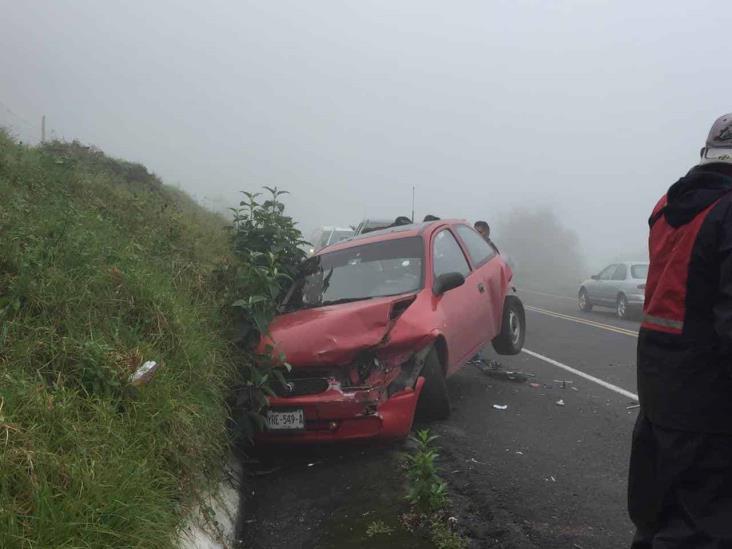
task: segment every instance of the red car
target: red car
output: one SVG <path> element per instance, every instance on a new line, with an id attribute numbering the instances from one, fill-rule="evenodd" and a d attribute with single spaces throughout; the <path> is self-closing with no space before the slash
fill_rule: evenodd
<path id="1" fill-rule="evenodd" d="M 285 385 L 275 386 L 276 397 L 270 399 L 266 430 L 257 436 L 260 442 L 307 443 L 371 438 L 390 439 L 404 438 L 410 432 L 415 414 L 431 418 L 446 418 L 451 410 L 445 381 L 490 341 L 499 354 L 515 354 L 521 351 L 526 330 L 523 303 L 512 293 L 512 271 L 498 252 L 464 221 L 451 220 L 396 227 L 366 234 L 328 247 L 304 263 L 302 274 L 292 285 L 270 329 L 270 339 L 261 343 L 284 353 L 291 368 Z"/>

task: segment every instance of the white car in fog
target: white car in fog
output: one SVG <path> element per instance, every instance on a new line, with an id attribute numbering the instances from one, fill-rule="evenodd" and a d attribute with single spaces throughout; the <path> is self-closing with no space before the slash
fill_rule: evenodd
<path id="1" fill-rule="evenodd" d="M 644 303 L 646 282 L 649 266 L 648 262 L 622 262 L 609 265 L 598 274 L 591 277 L 583 282 L 578 291 L 578 304 L 581 311 L 589 312 L 596 306 L 610 307 L 615 309 L 618 317 L 624 319 L 641 310 Z"/>
<path id="2" fill-rule="evenodd" d="M 333 226 L 324 226 L 319 228 L 314 232 L 309 241 L 311 245 L 308 250 L 308 255 L 312 255 L 325 247 L 347 239 L 354 236 L 354 230 L 350 228 L 337 227 Z"/>

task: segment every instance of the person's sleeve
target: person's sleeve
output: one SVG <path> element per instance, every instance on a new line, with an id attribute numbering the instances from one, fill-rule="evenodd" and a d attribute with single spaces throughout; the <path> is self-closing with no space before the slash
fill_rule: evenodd
<path id="1" fill-rule="evenodd" d="M 732 352 L 732 212 L 729 207 L 721 222 L 718 232 L 717 253 L 716 259 L 719 264 L 719 282 L 717 299 L 713 309 L 715 330 L 721 339 L 725 351 Z"/>

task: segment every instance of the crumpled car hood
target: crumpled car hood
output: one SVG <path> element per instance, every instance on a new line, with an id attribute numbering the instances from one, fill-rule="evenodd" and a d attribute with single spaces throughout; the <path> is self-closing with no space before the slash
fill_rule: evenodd
<path id="1" fill-rule="evenodd" d="M 358 352 L 366 348 L 378 346 L 384 339 L 393 325 L 389 317 L 393 302 L 404 298 L 404 296 L 377 298 L 350 303 L 303 310 L 281 315 L 275 318 L 270 327 L 270 342 L 274 347 L 276 352 L 284 352 L 287 362 L 294 366 L 326 366 L 347 364 L 352 361 Z"/>

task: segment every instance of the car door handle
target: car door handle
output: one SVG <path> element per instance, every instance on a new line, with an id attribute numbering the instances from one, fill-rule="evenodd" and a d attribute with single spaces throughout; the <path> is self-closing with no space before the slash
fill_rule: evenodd
<path id="1" fill-rule="evenodd" d="M 485 293 L 485 287 L 483 283 L 479 283 L 478 286 L 479 292 L 481 293 Z"/>

